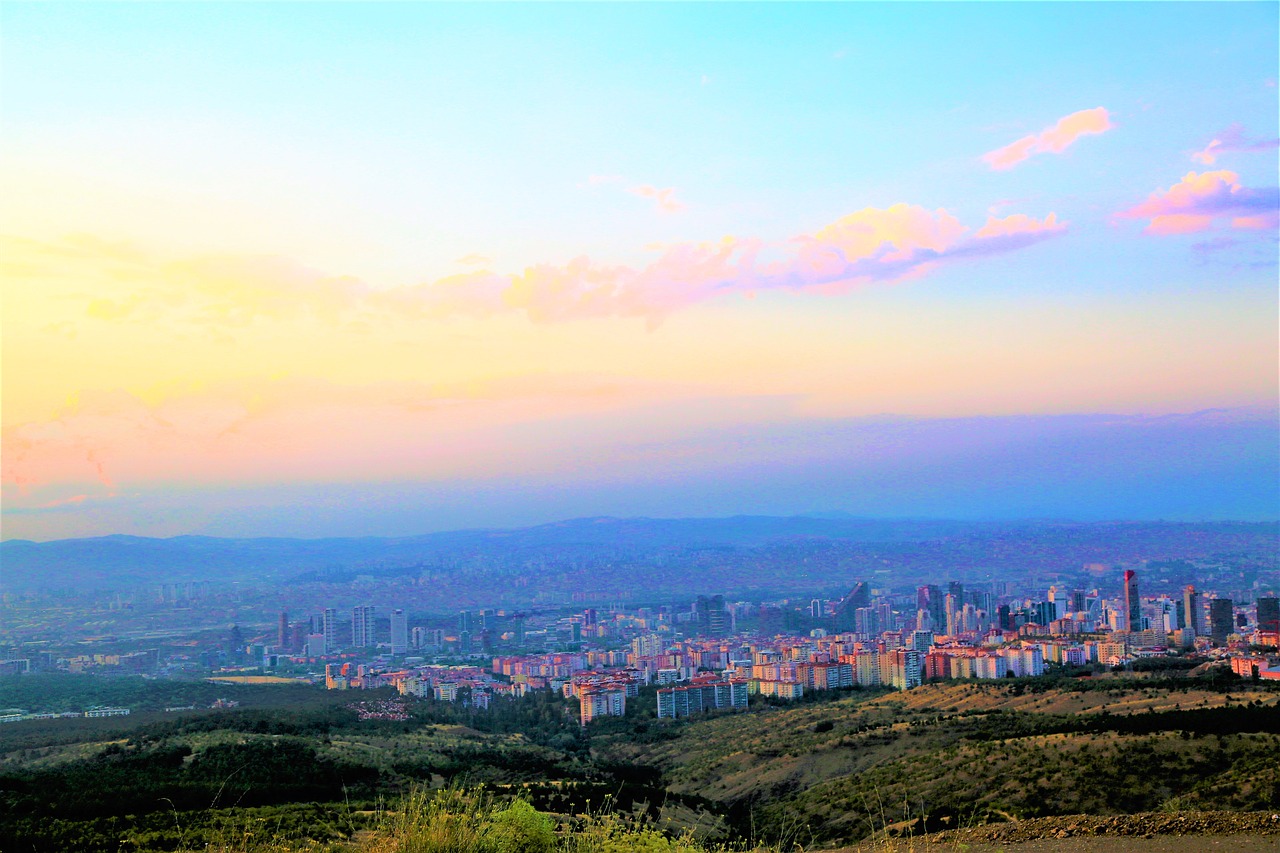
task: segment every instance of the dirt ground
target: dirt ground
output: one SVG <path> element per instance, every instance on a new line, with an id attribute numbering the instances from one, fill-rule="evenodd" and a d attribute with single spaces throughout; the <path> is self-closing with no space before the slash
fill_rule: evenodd
<path id="1" fill-rule="evenodd" d="M 1038 853 L 1238 853 L 1280 853 L 1280 812 L 1186 812 L 1103 816 L 1082 815 L 1032 819 L 974 827 L 912 838 L 882 839 L 843 849 L 842 853 Z"/>
<path id="2" fill-rule="evenodd" d="M 1150 838 L 1132 837 L 1080 837 L 1014 842 L 965 842 L 956 840 L 948 842 L 921 840 L 910 842 L 905 840 L 843 849 L 837 853 L 1280 853 L 1280 835 L 1241 835 L 1237 836 L 1159 836 Z"/>

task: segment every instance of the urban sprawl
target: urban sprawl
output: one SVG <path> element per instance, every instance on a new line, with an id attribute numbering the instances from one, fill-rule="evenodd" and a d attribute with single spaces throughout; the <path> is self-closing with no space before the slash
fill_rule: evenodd
<path id="1" fill-rule="evenodd" d="M 447 628 L 437 619 L 414 625 L 407 611 L 364 605 L 347 610 L 328 608 L 297 622 L 281 611 L 275 633 L 246 638 L 236 626 L 225 649 L 163 659 L 156 648 L 120 654 L 40 655 L 0 661 L 0 674 L 17 675 L 36 669 L 167 674 L 201 668 L 222 679 L 306 680 L 336 691 L 394 687 L 402 695 L 465 703 L 476 710 L 536 691 L 555 691 L 576 702 L 580 724 L 623 713 L 651 687 L 659 719 L 747 706 L 752 694 L 792 701 L 812 692 L 861 686 L 905 689 L 942 679 L 996 679 L 1042 675 L 1048 667 L 1127 667 L 1142 659 L 1194 654 L 1247 678 L 1280 679 L 1280 599 L 1266 595 L 1244 604 L 1187 585 L 1180 595 L 1141 596 L 1139 572 L 1126 570 L 1116 593 L 1052 586 L 1042 598 L 1014 598 L 1003 581 L 918 586 L 912 593 L 857 583 L 843 598 L 753 603 L 704 594 L 687 606 L 585 608 L 550 613 L 487 609 L 461 611 Z M 1 721 L 52 717 L 11 709 L 0 714 Z M 127 712 L 127 708 L 84 711 L 86 717 Z M 162 588 L 161 599 L 185 593 Z"/>

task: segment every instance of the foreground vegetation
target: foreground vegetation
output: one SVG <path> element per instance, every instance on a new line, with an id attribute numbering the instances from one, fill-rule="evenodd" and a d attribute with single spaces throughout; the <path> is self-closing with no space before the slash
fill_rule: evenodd
<path id="1" fill-rule="evenodd" d="M 850 691 L 787 706 L 756 700 L 746 713 L 658 722 L 651 692 L 628 704 L 628 715 L 579 728 L 573 706 L 548 692 L 501 704 L 486 712 L 429 700 L 411 702 L 384 691 L 330 692 L 290 687 L 245 688 L 269 698 L 263 706 L 77 721 L 33 721 L 0 728 L 0 849 L 40 851 L 288 850 L 501 850 L 511 824 L 552 827 L 554 850 L 698 849 L 697 845 L 822 845 L 877 836 L 1059 814 L 1280 808 L 1280 692 L 1229 677 L 1198 678 L 1153 673 L 1084 679 L 1054 678 L 936 684 L 909 691 Z M 422 824 L 471 826 L 469 846 L 443 847 L 422 841 Z M 368 719 L 362 707 L 401 702 L 408 720 Z M 175 687 L 140 686 L 172 696 Z"/>

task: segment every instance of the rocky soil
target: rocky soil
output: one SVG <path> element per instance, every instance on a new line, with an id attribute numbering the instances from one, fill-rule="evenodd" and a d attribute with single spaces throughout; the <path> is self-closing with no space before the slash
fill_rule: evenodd
<path id="1" fill-rule="evenodd" d="M 1203 853 L 1280 853 L 1280 812 L 1241 812 L 1209 811 L 1173 813 L 1144 813 L 1115 816 L 1076 815 L 1030 819 L 946 831 L 920 836 L 870 840 L 837 853 L 986 853 L 993 850 L 1008 853 Z"/>
<path id="2" fill-rule="evenodd" d="M 941 842 L 988 843 L 1006 844 L 1053 838 L 1057 839 L 1081 836 L 1120 836 L 1131 837 L 1261 835 L 1280 835 L 1280 813 L 1209 811 L 1211 812 L 1152 813 L 1112 816 L 1081 815 L 1030 819 L 942 832 L 928 837 Z"/>

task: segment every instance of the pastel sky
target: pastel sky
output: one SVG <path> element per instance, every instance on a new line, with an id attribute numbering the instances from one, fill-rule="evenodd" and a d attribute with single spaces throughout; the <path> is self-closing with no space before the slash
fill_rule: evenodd
<path id="1" fill-rule="evenodd" d="M 1278 402 L 1278 7 L 1275 3 L 1011 4 L 9 4 L 0 5 L 0 272 L 3 290 L 3 537 L 45 539 L 101 534 L 396 535 L 604 514 L 673 516 L 824 511 L 960 517 L 1273 518 L 1280 514 Z"/>

